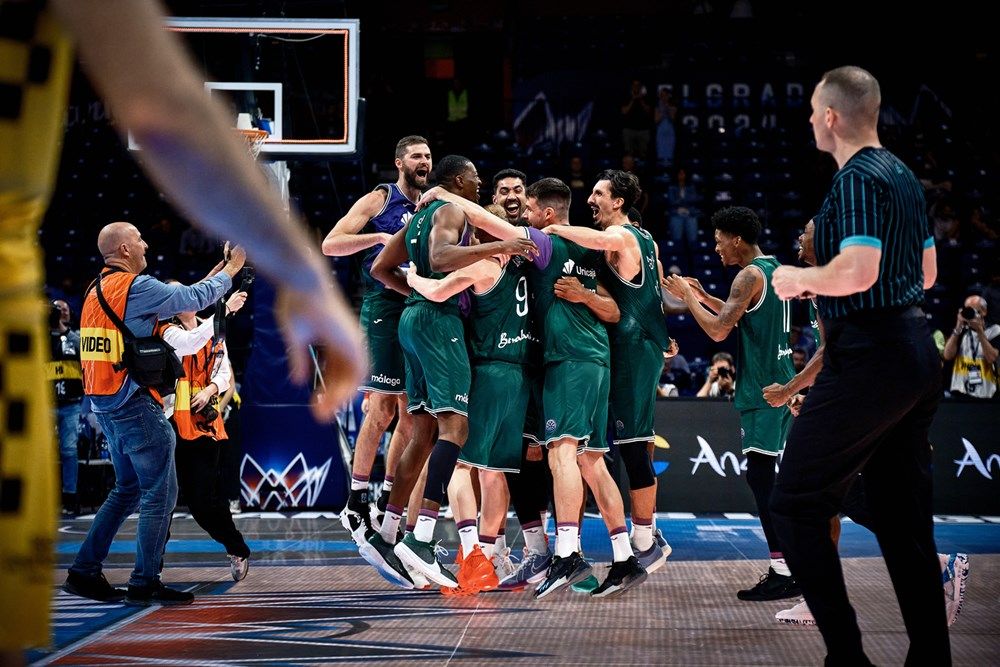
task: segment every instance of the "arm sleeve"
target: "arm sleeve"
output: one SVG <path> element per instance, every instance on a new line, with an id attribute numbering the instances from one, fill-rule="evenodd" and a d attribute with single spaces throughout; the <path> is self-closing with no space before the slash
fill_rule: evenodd
<path id="1" fill-rule="evenodd" d="M 228 390 L 232 382 L 232 371 L 229 359 L 227 346 L 223 342 L 222 349 L 222 358 L 216 361 L 216 369 L 211 378 L 211 382 L 215 383 L 218 388 L 218 393 L 220 396 Z"/>
<path id="2" fill-rule="evenodd" d="M 166 284 L 148 275 L 138 276 L 131 286 L 128 304 L 128 317 L 137 317 L 152 313 L 159 318 L 166 318 L 185 312 L 199 311 L 219 300 L 232 286 L 232 280 L 228 274 L 221 272 L 214 276 L 189 286 L 174 284 Z"/>
<path id="3" fill-rule="evenodd" d="M 545 269 L 548 265 L 551 259 L 552 253 L 552 238 L 548 235 L 531 227 L 525 227 L 526 238 L 534 241 L 539 251 L 539 255 L 531 259 L 538 269 Z"/>
<path id="4" fill-rule="evenodd" d="M 211 317 L 200 323 L 195 329 L 189 331 L 179 326 L 169 326 L 163 330 L 162 335 L 163 340 L 173 347 L 179 358 L 197 353 L 208 341 L 214 333 L 214 317 Z"/>
<path id="5" fill-rule="evenodd" d="M 879 202 L 879 193 L 870 180 L 862 175 L 853 172 L 847 174 L 837 182 L 835 189 L 838 209 L 840 213 L 836 220 L 840 233 L 840 249 L 854 245 L 862 245 L 881 249 L 885 235 L 883 210 Z"/>

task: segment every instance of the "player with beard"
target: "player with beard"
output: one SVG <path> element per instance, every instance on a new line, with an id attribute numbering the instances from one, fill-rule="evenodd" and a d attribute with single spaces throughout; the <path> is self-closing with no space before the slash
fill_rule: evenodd
<path id="1" fill-rule="evenodd" d="M 596 229 L 577 226 L 553 225 L 546 231 L 586 248 L 603 252 L 607 265 L 604 282 L 621 311 L 621 320 L 608 326 L 611 352 L 610 414 L 614 427 L 614 439 L 628 475 L 632 502 L 633 546 L 640 563 L 651 573 L 663 565 L 670 549 L 664 539 L 662 547 L 654 531 L 656 480 L 649 451 L 654 444 L 653 415 L 663 356 L 671 345 L 663 313 L 657 245 L 647 232 L 630 223 L 627 213 L 639 196 L 640 186 L 636 176 L 620 170 L 607 170 L 599 174 L 588 203 L 592 210 Z"/>
<path id="2" fill-rule="evenodd" d="M 462 201 L 444 189 L 434 187 L 422 196 L 419 207 L 441 199 L 462 208 L 472 224 L 501 239 L 532 239 L 538 246 L 538 256 L 531 261 L 535 270 L 530 273 L 543 343 L 545 361 L 543 399 L 545 443 L 549 448 L 549 462 L 553 475 L 557 519 L 556 551 L 546 577 L 534 592 L 538 599 L 589 576 L 591 569 L 578 551 L 579 533 L 578 513 L 582 502 L 584 480 L 593 491 L 610 533 L 614 557 L 607 579 L 591 593 L 595 598 L 619 594 L 645 580 L 646 573 L 633 554 L 626 530 L 621 495 L 604 462 L 609 383 L 609 349 L 607 333 L 601 321 L 614 322 L 619 318 L 618 306 L 598 284 L 597 276 L 604 262 L 601 254 L 539 230 L 554 225 L 568 225 L 569 188 L 558 179 L 544 178 L 528 187 L 525 209 L 530 228 L 517 227 L 497 218 L 472 202 Z"/>
<path id="3" fill-rule="evenodd" d="M 493 180 L 493 188 L 492 203 L 501 207 L 508 222 L 513 225 L 521 224 L 524 212 L 526 182 L 527 176 L 519 170 L 507 168 L 495 173 Z"/>
<path id="4" fill-rule="evenodd" d="M 523 238 L 511 241 L 469 245 L 469 227 L 462 209 L 442 201 L 421 209 L 404 228 L 394 235 L 372 265 L 372 275 L 389 287 L 408 296 L 400 324 L 400 338 L 406 365 L 406 389 L 409 412 L 413 414 L 413 435 L 398 465 L 396 478 L 379 532 L 372 531 L 360 549 L 362 556 L 392 582 L 405 587 L 414 585 L 406 567 L 438 585 L 452 589 L 458 585 L 457 578 L 438 561 L 432 541 L 438 510 L 461 449 L 468 436 L 468 399 L 471 377 L 461 310 L 468 307 L 457 294 L 438 304 L 411 290 L 399 265 L 408 258 L 422 277 L 438 278 L 497 254 L 531 256 L 536 244 Z M 452 154 L 441 160 L 435 172 L 436 181 L 459 201 L 476 201 L 481 181 L 471 160 Z M 401 507 L 412 490 L 426 459 L 429 465 L 423 505 L 415 529 L 396 544 Z M 433 441 L 435 424 L 438 432 L 437 442 Z"/>
<path id="5" fill-rule="evenodd" d="M 431 151 L 425 138 L 414 134 L 398 140 L 395 153 L 395 164 L 398 171 L 397 182 L 378 185 L 373 191 L 360 198 L 328 234 L 322 245 L 323 253 L 329 256 L 347 256 L 362 252 L 361 271 L 365 292 L 361 308 L 360 321 L 367 342 L 371 366 L 367 380 L 358 390 L 367 393 L 368 410 L 357 437 L 352 468 L 351 489 L 346 508 L 341 513 L 341 521 L 359 546 L 365 542 L 365 533 L 373 528 L 368 492 L 369 477 L 382 436 L 398 412 L 399 420 L 391 440 L 386 460 L 386 476 L 376 512 L 383 512 L 393 484 L 393 474 L 400 455 L 411 436 L 411 419 L 406 411 L 405 374 L 403 356 L 398 337 L 398 327 L 404 304 L 404 297 L 372 277 L 371 265 L 386 243 L 415 214 L 415 203 L 426 186 L 432 163 Z"/>

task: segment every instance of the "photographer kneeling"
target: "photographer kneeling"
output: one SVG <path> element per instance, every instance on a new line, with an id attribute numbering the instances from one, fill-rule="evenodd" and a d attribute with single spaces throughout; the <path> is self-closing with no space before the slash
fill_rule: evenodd
<path id="1" fill-rule="evenodd" d="M 228 439 L 219 406 L 219 398 L 232 384 L 232 371 L 224 339 L 225 317 L 238 311 L 246 303 L 246 291 L 235 291 L 213 317 L 201 320 L 194 311 L 183 312 L 157 327 L 157 333 L 180 355 L 185 377 L 178 379 L 174 392 L 162 396 L 164 412 L 177 434 L 176 463 L 178 486 L 195 521 L 214 540 L 225 547 L 234 581 L 239 581 L 246 577 L 249 566 L 250 549 L 233 521 L 228 502 L 219 491 L 221 442 Z"/>
<path id="2" fill-rule="evenodd" d="M 986 325 L 987 303 L 982 297 L 973 295 L 966 298 L 964 305 L 958 312 L 954 330 L 947 340 L 942 354 L 946 361 L 954 361 L 951 388 L 952 396 L 976 399 L 988 399 L 996 397 L 998 381 L 998 361 L 1000 342 L 1000 324 Z"/>

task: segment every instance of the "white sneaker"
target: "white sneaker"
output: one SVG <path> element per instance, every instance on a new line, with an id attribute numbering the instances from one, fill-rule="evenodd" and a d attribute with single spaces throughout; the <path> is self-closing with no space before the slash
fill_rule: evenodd
<path id="1" fill-rule="evenodd" d="M 962 608 L 964 602 L 968 577 L 970 568 L 968 556 L 962 553 L 950 555 L 940 555 L 942 562 L 942 580 L 945 598 L 948 626 L 953 625 Z"/>
<path id="2" fill-rule="evenodd" d="M 228 555 L 231 563 L 231 574 L 234 581 L 239 582 L 247 577 L 249 566 L 249 558 L 246 558 L 233 555 Z"/>
<path id="3" fill-rule="evenodd" d="M 780 611 L 775 615 L 775 619 L 779 622 L 789 624 L 808 626 L 812 626 L 816 625 L 815 619 L 804 600 L 789 609 Z"/>
<path id="4" fill-rule="evenodd" d="M 237 515 L 242 513 L 241 505 L 239 500 L 231 500 L 229 506 L 229 510 L 232 515 Z"/>
<path id="5" fill-rule="evenodd" d="M 495 553 L 492 558 L 494 569 L 499 580 L 503 580 L 513 574 L 517 567 L 514 561 L 510 556 L 511 551 L 510 548 L 506 548 L 500 553 Z"/>

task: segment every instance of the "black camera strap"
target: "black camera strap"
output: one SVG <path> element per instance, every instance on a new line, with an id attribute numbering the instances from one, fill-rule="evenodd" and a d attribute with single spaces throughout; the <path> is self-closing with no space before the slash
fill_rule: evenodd
<path id="1" fill-rule="evenodd" d="M 109 305 L 103 293 L 101 285 L 101 280 L 105 274 L 103 274 L 91 285 L 96 288 L 96 292 L 98 301 L 105 313 L 111 320 L 122 335 L 123 339 L 126 344 L 130 344 L 135 340 L 135 336 L 122 320 Z M 120 361 L 112 365 L 116 371 L 123 370 L 124 364 Z M 117 272 L 115 269 L 107 273 Z"/>

